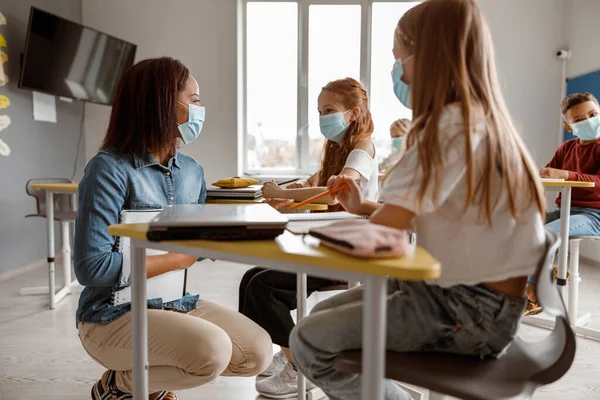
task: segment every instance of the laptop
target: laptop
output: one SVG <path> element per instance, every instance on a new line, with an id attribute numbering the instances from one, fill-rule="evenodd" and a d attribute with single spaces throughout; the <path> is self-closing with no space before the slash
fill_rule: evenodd
<path id="1" fill-rule="evenodd" d="M 150 222 L 147 237 L 149 241 L 187 240 L 271 240 L 283 233 L 289 219 L 267 204 L 182 204 L 168 206 Z"/>

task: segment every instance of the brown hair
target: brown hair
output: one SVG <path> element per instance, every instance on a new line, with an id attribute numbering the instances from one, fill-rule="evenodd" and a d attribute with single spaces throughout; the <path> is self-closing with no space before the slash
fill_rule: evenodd
<path id="1" fill-rule="evenodd" d="M 410 129 L 412 123 L 410 119 L 404 118 L 403 118 L 395 120 L 391 125 L 390 127 L 390 131 L 392 127 L 397 127 L 406 135 Z"/>
<path id="2" fill-rule="evenodd" d="M 571 94 L 566 97 L 563 100 L 561 104 L 561 111 L 564 116 L 568 110 L 575 106 L 585 102 L 591 101 L 595 103 L 600 106 L 599 102 L 594 95 L 588 92 L 578 92 L 580 93 Z"/>
<path id="3" fill-rule="evenodd" d="M 110 149 L 123 153 L 132 153 L 142 157 L 149 152 L 164 157 L 173 155 L 180 135 L 177 125 L 177 101 L 178 95 L 184 88 L 189 76 L 189 71 L 180 61 L 167 57 L 142 60 L 136 64 L 124 73 L 120 80 L 112 108 L 109 126 L 101 148 L 105 150 Z"/>
<path id="4" fill-rule="evenodd" d="M 354 148 L 359 140 L 370 137 L 374 130 L 374 126 L 371 114 L 368 105 L 368 96 L 366 91 L 362 85 L 354 79 L 350 78 L 346 78 L 329 82 L 321 91 L 328 91 L 334 94 L 336 100 L 348 110 L 358 107 L 360 110 L 360 114 L 358 118 L 350 123 L 342 140 L 338 143 L 327 140 L 324 145 L 321 165 L 318 175 L 317 186 L 327 186 L 327 182 L 330 177 L 334 175 L 338 175 L 342 170 L 349 154 Z"/>
<path id="5" fill-rule="evenodd" d="M 433 180 L 433 199 L 437 202 L 438 190 L 443 172 L 443 157 L 438 137 L 438 125 L 442 112 L 448 104 L 456 102 L 460 104 L 464 127 L 467 193 L 464 211 L 472 204 L 479 204 L 481 212 L 491 225 L 495 194 L 492 188 L 492 175 L 500 173 L 503 190 L 507 191 L 511 214 L 516 218 L 520 207 L 535 203 L 543 215 L 545 201 L 537 170 L 514 126 L 504 101 L 497 76 L 493 46 L 488 26 L 474 0 L 427 0 L 405 13 L 398 23 L 394 39 L 414 54 L 415 71 L 412 92 L 413 124 L 407 139 L 408 147 L 416 144 L 422 176 L 417 198 L 422 202 Z M 474 107 L 480 107 L 485 115 L 488 134 L 486 146 L 478 151 L 486 152 L 486 164 L 476 169 L 471 145 L 472 125 L 471 117 Z"/>

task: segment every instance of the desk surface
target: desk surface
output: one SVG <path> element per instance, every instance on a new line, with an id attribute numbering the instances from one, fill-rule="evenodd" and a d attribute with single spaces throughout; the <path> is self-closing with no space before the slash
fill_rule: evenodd
<path id="1" fill-rule="evenodd" d="M 543 186 L 546 187 L 565 187 L 586 188 L 590 188 L 595 187 L 595 183 L 593 182 L 575 181 L 542 181 Z"/>
<path id="2" fill-rule="evenodd" d="M 60 191 L 77 192 L 78 188 L 78 183 L 41 183 L 39 184 L 33 184 L 30 186 L 34 189 L 38 189 L 56 191 Z"/>
<path id="3" fill-rule="evenodd" d="M 205 200 L 207 204 L 251 204 L 262 203 L 265 199 L 261 197 L 256 199 L 233 199 L 213 198 L 209 197 Z M 307 204 L 307 205 L 300 207 L 299 210 L 322 211 L 327 211 L 328 209 L 327 204 Z M 297 204 L 299 203 L 293 203 L 292 206 Z"/>
<path id="4" fill-rule="evenodd" d="M 399 259 L 388 259 L 368 260 L 351 257 L 318 245 L 318 241 L 308 236 L 305 241 L 301 236 L 296 236 L 286 231 L 274 241 L 181 241 L 167 242 L 174 245 L 266 259 L 358 273 L 365 273 L 407 280 L 425 280 L 436 279 L 440 274 L 440 263 L 423 249 L 418 247 L 413 255 Z M 108 227 L 110 235 L 128 237 L 138 240 L 146 240 L 148 224 L 121 224 Z"/>

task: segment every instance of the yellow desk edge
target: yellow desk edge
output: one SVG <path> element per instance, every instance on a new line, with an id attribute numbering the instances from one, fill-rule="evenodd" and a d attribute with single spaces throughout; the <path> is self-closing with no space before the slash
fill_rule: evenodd
<path id="1" fill-rule="evenodd" d="M 595 183 L 593 182 L 575 181 L 558 181 L 546 182 L 542 181 L 543 186 L 546 187 L 571 187 L 588 188 L 595 187 Z"/>
<path id="2" fill-rule="evenodd" d="M 33 184 L 30 186 L 34 189 L 50 190 L 73 191 L 77 191 L 78 189 L 78 184 L 76 183 L 48 183 L 44 184 Z"/>
<path id="3" fill-rule="evenodd" d="M 275 241 L 177 241 L 168 243 L 191 248 L 196 248 L 252 257 L 259 257 L 276 261 L 288 262 L 357 273 L 365 273 L 405 280 L 412 280 L 419 281 L 437 279 L 440 274 L 440 264 L 424 249 L 417 247 L 414 255 L 398 259 L 386 259 L 366 260 L 348 256 L 320 246 L 312 246 L 304 242 L 301 236 L 296 236 L 286 231 Z M 147 240 L 148 224 L 119 224 L 109 226 L 108 231 L 113 236 L 129 237 L 138 240 Z M 287 246 L 287 250 L 282 248 Z"/>

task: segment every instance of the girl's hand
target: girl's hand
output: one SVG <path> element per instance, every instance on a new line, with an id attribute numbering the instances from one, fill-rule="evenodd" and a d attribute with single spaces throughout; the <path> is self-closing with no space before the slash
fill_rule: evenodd
<path id="1" fill-rule="evenodd" d="M 346 184 L 348 187 L 330 195 L 334 200 L 338 201 L 347 212 L 360 215 L 364 204 L 364 198 L 360 189 L 360 188 L 355 180 L 345 175 L 341 175 L 339 176 L 332 176 L 328 181 L 328 188 L 329 190 L 337 188 L 342 184 Z"/>
<path id="2" fill-rule="evenodd" d="M 262 186 L 262 191 L 263 197 L 268 198 L 281 198 L 285 197 L 284 194 L 284 189 L 283 189 L 279 186 L 273 182 L 267 182 Z"/>
<path id="3" fill-rule="evenodd" d="M 294 200 L 290 199 L 275 199 L 267 198 L 262 202 L 268 204 L 277 210 L 281 209 L 288 208 L 294 203 Z"/>

